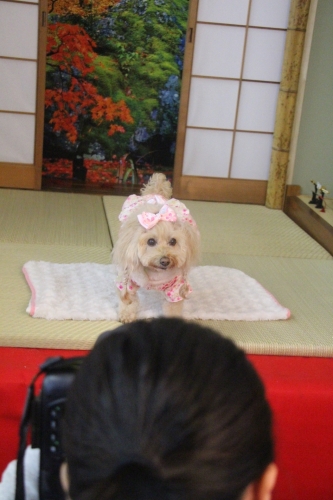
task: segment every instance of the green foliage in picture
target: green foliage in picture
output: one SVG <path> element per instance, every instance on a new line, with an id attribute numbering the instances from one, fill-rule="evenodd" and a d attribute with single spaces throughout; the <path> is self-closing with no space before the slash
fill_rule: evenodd
<path id="1" fill-rule="evenodd" d="M 54 0 L 49 5 L 45 118 L 44 158 L 56 158 L 95 157 L 109 162 L 114 157 L 129 157 L 136 167 L 148 166 L 154 169 L 172 168 L 174 157 L 188 9 L 188 0 L 96 0 L 92 2 L 61 0 Z"/>

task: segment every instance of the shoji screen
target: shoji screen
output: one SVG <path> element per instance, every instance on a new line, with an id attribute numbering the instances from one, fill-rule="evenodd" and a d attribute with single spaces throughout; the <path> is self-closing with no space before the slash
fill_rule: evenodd
<path id="1" fill-rule="evenodd" d="M 20 1 L 0 1 L 0 141 L 0 182 L 2 186 L 23 187 L 36 187 L 36 150 L 37 102 L 38 74 L 39 9 L 38 0 L 32 0 L 28 2 Z"/>
<path id="2" fill-rule="evenodd" d="M 181 165 L 183 179 L 196 177 L 229 180 L 228 189 L 237 189 L 237 180 L 243 181 L 240 198 L 244 192 L 244 181 L 267 181 L 269 174 L 270 160 L 277 99 L 279 90 L 290 4 L 290 0 L 198 0 L 192 61 L 190 71 L 189 95 Z M 250 182 L 247 189 L 251 189 Z"/>

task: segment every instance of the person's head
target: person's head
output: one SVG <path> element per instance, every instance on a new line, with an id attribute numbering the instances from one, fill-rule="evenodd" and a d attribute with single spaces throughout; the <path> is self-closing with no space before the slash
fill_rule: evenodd
<path id="1" fill-rule="evenodd" d="M 62 443 L 67 461 L 70 497 L 74 500 L 218 500 L 268 499 L 275 482 L 276 468 L 274 464 L 271 412 L 265 397 L 263 384 L 242 350 L 231 341 L 207 328 L 177 319 L 162 318 L 149 321 L 137 321 L 104 334 L 84 361 L 69 391 L 63 424 Z"/>

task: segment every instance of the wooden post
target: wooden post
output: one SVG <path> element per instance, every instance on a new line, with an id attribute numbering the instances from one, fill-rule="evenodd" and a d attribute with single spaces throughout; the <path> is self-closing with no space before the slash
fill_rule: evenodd
<path id="1" fill-rule="evenodd" d="M 310 4 L 311 0 L 291 0 L 289 19 L 286 37 L 286 42 L 280 87 L 278 98 L 276 117 L 271 158 L 270 172 L 268 181 L 266 197 L 266 206 L 269 208 L 282 209 L 284 200 L 292 130 L 295 112 L 297 94 L 305 36 Z"/>

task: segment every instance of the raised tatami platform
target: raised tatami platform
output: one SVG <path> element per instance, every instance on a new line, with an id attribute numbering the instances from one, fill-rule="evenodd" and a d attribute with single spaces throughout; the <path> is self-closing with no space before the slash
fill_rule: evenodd
<path id="1" fill-rule="evenodd" d="M 202 256 L 201 265 L 214 265 L 237 268 L 254 278 L 273 294 L 279 302 L 291 310 L 291 318 L 283 321 L 241 322 L 227 321 L 209 321 L 203 322 L 233 339 L 249 353 L 333 357 L 333 257 L 294 223 L 281 211 L 270 210 L 261 206 L 186 201 L 186 203 L 197 222 L 202 235 Z M 109 263 L 112 243 L 116 239 L 119 225 L 117 217 L 125 197 L 26 191 L 0 189 L 0 278 L 1 282 L 0 299 L 0 346 L 37 347 L 68 349 L 90 349 L 99 334 L 115 327 L 120 323 L 107 321 L 50 321 L 32 318 L 25 312 L 30 296 L 30 291 L 22 272 L 22 265 L 29 260 L 41 260 L 60 263 L 86 262 Z"/>

